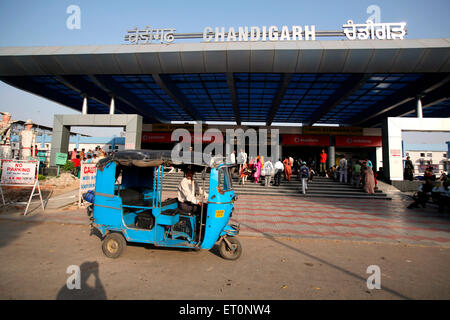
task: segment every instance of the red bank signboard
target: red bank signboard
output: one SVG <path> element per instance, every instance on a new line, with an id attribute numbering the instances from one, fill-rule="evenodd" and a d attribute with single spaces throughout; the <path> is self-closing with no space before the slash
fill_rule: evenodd
<path id="1" fill-rule="evenodd" d="M 282 136 L 281 143 L 284 145 L 289 145 L 310 146 L 329 146 L 329 136 L 327 135 L 305 135 L 289 134 L 285 134 L 283 135 Z"/>
<path id="2" fill-rule="evenodd" d="M 171 141 L 171 133 L 159 132 L 156 133 L 152 132 L 143 132 L 142 137 L 142 143 L 151 143 L 155 142 L 160 143 L 170 143 Z"/>
<path id="3" fill-rule="evenodd" d="M 336 136 L 335 139 L 336 147 L 381 147 L 382 145 L 382 137 L 380 136 Z"/>
<path id="4" fill-rule="evenodd" d="M 175 143 L 179 141 L 172 141 L 171 139 L 172 133 L 168 132 L 143 132 L 142 137 L 142 143 Z M 198 143 L 202 141 L 205 143 L 212 143 L 210 142 L 223 143 L 223 137 L 221 133 L 219 138 L 218 136 L 218 141 L 215 140 L 216 137 L 212 133 L 204 132 L 202 139 L 200 135 L 195 135 L 194 133 L 190 133 L 191 137 L 191 143 Z"/>

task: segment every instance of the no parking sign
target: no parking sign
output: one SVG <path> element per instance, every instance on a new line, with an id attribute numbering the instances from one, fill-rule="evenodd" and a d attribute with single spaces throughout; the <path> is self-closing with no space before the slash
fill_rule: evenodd
<path id="1" fill-rule="evenodd" d="M 2 164 L 1 185 L 26 185 L 33 186 L 37 177 L 37 161 L 27 161 L 3 160 Z"/>
<path id="2" fill-rule="evenodd" d="M 38 179 L 39 161 L 33 160 L 17 160 L 1 159 L 1 169 L 0 192 L 1 198 L 2 196 L 3 205 L 5 205 L 5 202 L 1 186 L 10 186 L 33 187 L 25 210 L 24 215 L 26 215 L 33 196 L 39 195 L 41 204 L 43 211 L 45 209 L 40 188 Z M 37 194 L 34 193 L 36 188 L 39 190 Z"/>

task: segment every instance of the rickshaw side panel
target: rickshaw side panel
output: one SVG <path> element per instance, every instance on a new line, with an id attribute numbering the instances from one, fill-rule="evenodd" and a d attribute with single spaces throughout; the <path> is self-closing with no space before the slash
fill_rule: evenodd
<path id="1" fill-rule="evenodd" d="M 95 189 L 95 196 L 93 213 L 94 223 L 96 224 L 103 225 L 109 229 L 113 229 L 118 230 L 122 229 L 122 201 L 120 197 L 114 195 L 115 172 L 116 167 L 115 163 L 112 162 L 106 166 L 103 171 L 97 170 L 96 184 Z"/>
<path id="2" fill-rule="evenodd" d="M 206 224 L 204 237 L 201 246 L 202 249 L 211 249 L 218 239 L 222 231 L 228 223 L 233 206 L 231 202 L 234 196 L 234 191 L 232 190 L 223 192 L 225 194 L 220 194 L 217 190 L 219 183 L 219 178 L 218 169 L 212 167 L 210 175 L 210 180 L 209 195 Z"/>

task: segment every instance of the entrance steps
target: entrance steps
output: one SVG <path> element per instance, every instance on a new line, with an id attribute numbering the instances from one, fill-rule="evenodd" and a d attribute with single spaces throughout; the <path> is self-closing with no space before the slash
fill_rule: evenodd
<path id="1" fill-rule="evenodd" d="M 233 188 L 238 196 L 241 195 L 259 196 L 263 195 L 268 196 L 288 196 L 311 197 L 342 198 L 376 199 L 385 200 L 393 200 L 384 193 L 380 190 L 375 190 L 375 194 L 370 195 L 366 193 L 362 189 L 354 187 L 348 184 L 341 184 L 330 179 L 322 177 L 314 177 L 312 182 L 308 182 L 308 189 L 305 196 L 302 193 L 302 184 L 300 180 L 297 180 L 296 176 L 292 176 L 290 182 L 282 179 L 280 186 L 273 186 L 273 178 L 270 188 L 263 185 L 264 180 L 263 176 L 258 184 L 248 181 L 242 186 L 236 176 L 233 180 Z M 164 174 L 163 191 L 176 191 L 179 183 L 183 177 L 182 173 L 173 172 L 169 174 Z M 200 174 L 196 174 L 194 178 L 202 187 L 203 182 Z M 205 178 L 205 189 L 209 189 L 209 173 Z"/>

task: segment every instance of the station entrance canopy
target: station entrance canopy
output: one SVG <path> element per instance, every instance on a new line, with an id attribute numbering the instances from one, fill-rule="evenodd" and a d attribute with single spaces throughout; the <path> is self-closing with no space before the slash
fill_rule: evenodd
<path id="1" fill-rule="evenodd" d="M 115 114 L 139 114 L 145 123 L 169 123 L 173 121 L 234 122 L 239 125 L 245 122 L 257 122 L 269 125 L 279 123 L 334 124 L 364 127 L 379 126 L 386 117 L 415 116 L 417 97 L 421 98 L 423 117 L 450 117 L 449 87 L 450 57 L 450 38 L 440 39 L 341 40 L 287 41 L 220 41 L 216 41 L 212 26 L 205 34 L 210 41 L 195 43 L 163 43 L 53 47 L 0 47 L 0 80 L 15 87 L 80 111 L 87 98 L 89 114 L 109 114 L 112 96 L 115 102 Z M 303 27 L 296 36 L 312 31 Z M 291 28 L 285 32 L 292 37 L 296 29 Z M 277 35 L 279 40 L 283 33 L 280 29 Z M 240 35 L 237 29 L 236 40 Z"/>

